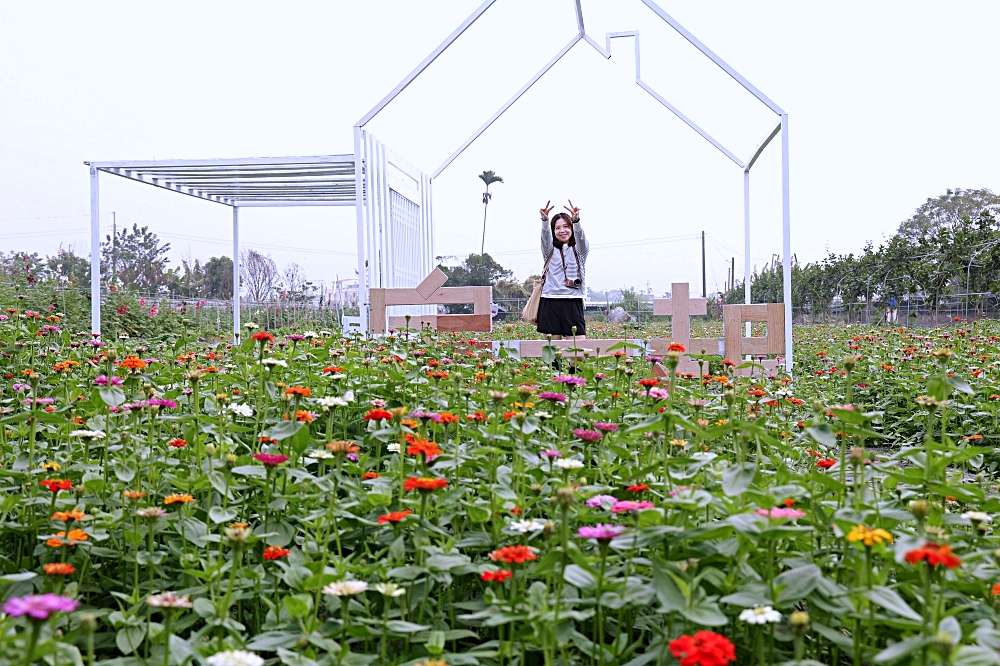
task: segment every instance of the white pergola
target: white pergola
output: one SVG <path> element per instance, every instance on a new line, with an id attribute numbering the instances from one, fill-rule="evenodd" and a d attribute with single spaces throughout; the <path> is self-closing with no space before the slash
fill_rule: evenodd
<path id="1" fill-rule="evenodd" d="M 101 329 L 100 257 L 101 245 L 99 222 L 99 174 L 103 172 L 230 207 L 233 213 L 233 278 L 234 338 L 238 337 L 240 325 L 239 272 L 240 262 L 239 213 L 240 207 L 352 206 L 356 204 L 354 155 L 344 155 L 196 160 L 175 160 L 84 162 L 89 166 L 91 191 L 91 256 L 92 332 L 99 333 Z"/>
<path id="2" fill-rule="evenodd" d="M 98 176 L 101 171 L 233 207 L 234 278 L 234 336 L 239 334 L 239 247 L 238 210 L 245 206 L 356 206 L 358 270 L 362 325 L 368 331 L 369 288 L 415 287 L 433 267 L 432 183 L 444 170 L 577 44 L 585 41 L 605 59 L 611 58 L 611 39 L 634 39 L 635 83 L 739 167 L 743 171 L 745 256 L 744 267 L 745 303 L 750 304 L 750 171 L 764 149 L 780 132 L 782 172 L 782 250 L 786 369 L 792 369 L 792 326 L 788 114 L 651 0 L 638 0 L 731 77 L 778 117 L 778 123 L 746 160 L 733 153 L 642 79 L 639 30 L 606 33 L 603 47 L 586 32 L 581 0 L 572 0 L 578 31 L 555 55 L 435 170 L 427 175 L 401 159 L 364 128 L 483 15 L 498 0 L 485 0 L 464 22 L 354 126 L 354 153 L 350 155 L 222 160 L 89 162 L 91 179 L 92 253 L 92 323 L 94 332 L 100 332 L 100 253 Z"/>

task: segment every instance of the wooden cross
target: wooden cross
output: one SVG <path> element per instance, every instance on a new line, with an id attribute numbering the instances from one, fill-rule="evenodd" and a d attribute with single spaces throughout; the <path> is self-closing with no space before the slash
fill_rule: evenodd
<path id="1" fill-rule="evenodd" d="M 650 341 L 653 353 L 662 356 L 666 354 L 671 343 L 681 343 L 689 353 L 700 353 L 703 347 L 710 354 L 717 354 L 719 344 L 717 338 L 691 338 L 690 329 L 690 315 L 707 315 L 707 300 L 703 298 L 690 298 L 688 283 L 672 283 L 671 290 L 672 298 L 653 299 L 653 314 L 671 316 L 671 340 L 657 339 Z M 681 372 L 698 372 L 697 363 L 683 355 L 677 369 Z"/>

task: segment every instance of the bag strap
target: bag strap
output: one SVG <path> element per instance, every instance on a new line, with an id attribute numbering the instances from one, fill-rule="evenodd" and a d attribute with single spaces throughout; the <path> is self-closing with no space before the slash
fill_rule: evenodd
<path id="1" fill-rule="evenodd" d="M 548 257 L 544 265 L 542 274 L 541 275 L 541 279 L 544 281 L 549 265 L 554 254 L 554 248 Z"/>

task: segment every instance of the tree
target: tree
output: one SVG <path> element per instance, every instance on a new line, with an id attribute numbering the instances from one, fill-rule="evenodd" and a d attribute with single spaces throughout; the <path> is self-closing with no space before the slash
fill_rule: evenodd
<path id="1" fill-rule="evenodd" d="M 945 194 L 935 198 L 928 198 L 924 204 L 917 208 L 915 214 L 900 224 L 898 234 L 915 241 L 922 236 L 936 233 L 941 227 L 950 227 L 960 224 L 963 219 L 978 219 L 984 212 L 993 217 L 1000 215 L 1000 197 L 988 189 L 957 189 L 947 189 Z"/>
<path id="2" fill-rule="evenodd" d="M 134 224 L 131 229 L 122 229 L 115 238 L 108 234 L 101 248 L 102 274 L 110 276 L 112 266 L 116 280 L 127 288 L 142 291 L 154 291 L 167 282 L 166 265 L 169 261 L 166 255 L 170 249 L 170 243 L 161 244 L 156 234 L 149 231 L 147 225 L 141 228 Z"/>
<path id="3" fill-rule="evenodd" d="M 206 298 L 219 299 L 230 299 L 233 295 L 233 262 L 228 256 L 210 258 L 203 266 L 203 279 L 202 296 Z"/>
<path id="4" fill-rule="evenodd" d="M 89 285 L 91 276 L 89 259 L 75 254 L 73 248 L 63 249 L 61 246 L 56 255 L 51 257 L 47 257 L 46 265 L 49 272 L 62 282 L 72 285 Z"/>
<path id="5" fill-rule="evenodd" d="M 315 289 L 312 282 L 307 280 L 300 266 L 296 262 L 292 262 L 287 265 L 283 275 L 283 279 L 284 295 L 287 299 L 300 302 L 308 299 L 308 298 Z"/>
<path id="6" fill-rule="evenodd" d="M 492 193 L 488 190 L 490 185 L 497 182 L 504 183 L 503 179 L 497 175 L 491 170 L 487 170 L 478 176 L 486 185 L 486 191 L 483 195 L 484 211 L 484 224 L 481 248 L 481 256 L 484 252 L 486 224 L 488 204 L 492 197 Z"/>
<path id="7" fill-rule="evenodd" d="M 265 256 L 253 249 L 247 249 L 241 254 L 240 277 L 240 287 L 247 295 L 249 301 L 260 302 L 268 300 L 280 286 L 280 278 L 276 264 L 270 256 Z"/>
<path id="8" fill-rule="evenodd" d="M 449 277 L 445 286 L 492 286 L 496 288 L 500 283 L 505 283 L 500 288 L 506 290 L 510 289 L 506 283 L 513 283 L 514 286 L 518 286 L 514 280 L 513 272 L 506 269 L 498 263 L 488 254 L 470 254 L 461 265 L 451 268 L 441 265 L 437 266 Z M 449 306 L 449 312 L 457 313 L 470 311 L 468 306 L 458 305 L 460 306 Z"/>

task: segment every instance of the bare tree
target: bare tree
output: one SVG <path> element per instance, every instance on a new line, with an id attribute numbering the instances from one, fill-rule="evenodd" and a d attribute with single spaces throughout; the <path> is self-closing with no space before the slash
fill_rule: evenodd
<path id="1" fill-rule="evenodd" d="M 241 289 L 250 301 L 262 302 L 270 298 L 280 285 L 280 277 L 276 263 L 269 255 L 265 256 L 253 249 L 246 249 L 241 254 L 240 277 Z"/>

